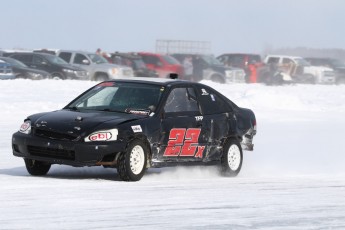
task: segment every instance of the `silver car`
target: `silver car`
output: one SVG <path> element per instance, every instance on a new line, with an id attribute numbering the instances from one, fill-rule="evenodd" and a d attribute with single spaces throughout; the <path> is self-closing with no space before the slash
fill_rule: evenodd
<path id="1" fill-rule="evenodd" d="M 88 52 L 82 51 L 74 51 L 60 50 L 56 52 L 56 55 L 63 59 L 70 64 L 76 66 L 80 67 L 88 71 L 90 80 L 103 81 L 103 80 L 116 79 L 122 78 L 133 77 L 134 75 L 132 68 L 109 63 L 105 58 L 95 53 Z"/>

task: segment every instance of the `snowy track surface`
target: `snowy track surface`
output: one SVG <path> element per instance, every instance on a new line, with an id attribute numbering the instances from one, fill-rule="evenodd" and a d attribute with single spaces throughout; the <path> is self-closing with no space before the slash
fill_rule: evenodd
<path id="1" fill-rule="evenodd" d="M 115 169 L 104 169 L 100 167 L 82 168 L 54 165 L 46 177 L 37 177 L 29 176 L 24 166 L 23 159 L 12 156 L 11 143 L 11 135 L 17 130 L 26 116 L 35 113 L 60 109 L 79 94 L 95 84 L 95 82 L 67 81 L 51 81 L 12 80 L 0 82 L 0 216 L 0 229 L 250 229 L 345 229 L 345 152 L 342 145 L 345 140 L 345 86 L 325 85 L 300 85 L 277 87 L 272 87 L 256 84 L 236 84 L 222 85 L 210 82 L 202 82 L 217 89 L 240 106 L 253 109 L 257 116 L 258 132 L 254 140 L 255 146 L 254 152 L 244 152 L 244 161 L 241 172 L 237 178 L 226 178 L 219 176 L 215 167 L 184 167 L 157 169 L 150 169 L 140 182 L 132 183 L 120 182 Z"/>

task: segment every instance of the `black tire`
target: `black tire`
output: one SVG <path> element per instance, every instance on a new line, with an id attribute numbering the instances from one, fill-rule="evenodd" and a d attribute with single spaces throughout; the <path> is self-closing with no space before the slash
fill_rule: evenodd
<path id="1" fill-rule="evenodd" d="M 121 153 L 118 160 L 118 165 L 117 170 L 119 175 L 122 180 L 127 181 L 139 181 L 143 176 L 145 172 L 147 163 L 147 158 L 149 150 L 148 146 L 138 139 L 134 139 L 129 145 L 126 152 Z"/>
<path id="2" fill-rule="evenodd" d="M 224 78 L 222 76 L 218 75 L 213 75 L 211 78 L 212 81 L 218 83 L 224 84 L 225 82 Z"/>
<path id="3" fill-rule="evenodd" d="M 221 171 L 222 175 L 229 177 L 233 177 L 237 176 L 240 171 L 242 166 L 243 156 L 242 149 L 240 143 L 236 140 L 232 139 L 228 141 L 227 142 L 223 149 L 223 154 L 221 158 Z"/>
<path id="4" fill-rule="evenodd" d="M 63 76 L 59 73 L 54 73 L 50 76 L 52 76 L 52 79 L 57 80 L 61 80 L 65 79 L 64 76 Z"/>
<path id="5" fill-rule="evenodd" d="M 25 158 L 24 160 L 25 162 L 26 168 L 29 173 L 30 174 L 35 176 L 39 176 L 46 175 L 50 169 L 51 165 L 52 164 L 44 162 Z"/>
<path id="6" fill-rule="evenodd" d="M 102 74 L 97 74 L 95 78 L 96 81 L 104 81 L 109 80 L 108 76 L 106 74 L 100 73 Z"/>

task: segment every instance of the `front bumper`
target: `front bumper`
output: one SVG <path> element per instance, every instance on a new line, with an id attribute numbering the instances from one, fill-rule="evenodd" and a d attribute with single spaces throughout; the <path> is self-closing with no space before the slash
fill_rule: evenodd
<path id="1" fill-rule="evenodd" d="M 104 157 L 119 152 L 125 151 L 127 143 L 118 141 L 106 142 L 82 142 L 58 140 L 43 138 L 18 132 L 13 134 L 12 139 L 12 148 L 14 156 L 43 161 L 55 164 L 63 164 L 75 166 L 93 166 L 97 165 L 97 162 L 101 162 Z"/>

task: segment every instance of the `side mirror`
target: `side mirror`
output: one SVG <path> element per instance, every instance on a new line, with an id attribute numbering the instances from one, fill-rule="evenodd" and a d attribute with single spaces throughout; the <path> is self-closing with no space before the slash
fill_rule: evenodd
<path id="1" fill-rule="evenodd" d="M 161 62 L 157 62 L 156 65 L 158 67 L 162 67 L 163 66 Z"/>
<path id="2" fill-rule="evenodd" d="M 43 61 L 42 60 L 41 65 L 47 65 L 49 64 L 45 61 Z"/>
<path id="3" fill-rule="evenodd" d="M 87 59 L 83 59 L 85 60 L 82 60 L 82 63 L 86 65 L 89 65 L 90 63 Z"/>

